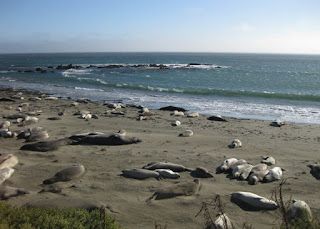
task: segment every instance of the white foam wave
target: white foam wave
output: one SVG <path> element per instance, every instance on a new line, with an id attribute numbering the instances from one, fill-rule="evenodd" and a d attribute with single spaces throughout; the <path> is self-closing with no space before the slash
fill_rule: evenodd
<path id="1" fill-rule="evenodd" d="M 105 90 L 100 89 L 90 88 L 76 87 L 75 88 L 76 90 L 80 90 L 91 91 L 98 91 L 102 92 Z"/>
<path id="2" fill-rule="evenodd" d="M 94 70 L 90 69 L 69 69 L 67 70 L 63 72 L 62 71 L 62 76 L 65 77 L 74 77 L 76 75 L 83 75 L 92 74 L 90 73 Z"/>

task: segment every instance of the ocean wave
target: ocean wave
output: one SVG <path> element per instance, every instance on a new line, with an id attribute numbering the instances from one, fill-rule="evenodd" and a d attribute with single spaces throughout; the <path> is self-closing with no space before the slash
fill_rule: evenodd
<path id="1" fill-rule="evenodd" d="M 65 77 L 74 77 L 76 75 L 85 75 L 92 74 L 90 73 L 94 70 L 90 69 L 69 69 L 67 70 L 63 72 L 62 71 L 62 76 Z"/>
<path id="2" fill-rule="evenodd" d="M 73 89 L 78 90 L 93 91 L 98 91 L 102 92 L 105 91 L 105 90 L 93 88 L 86 88 L 80 87 L 76 87 Z"/>

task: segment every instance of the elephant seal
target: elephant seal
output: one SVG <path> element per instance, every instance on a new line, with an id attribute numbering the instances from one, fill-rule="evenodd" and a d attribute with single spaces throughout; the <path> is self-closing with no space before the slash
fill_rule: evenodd
<path id="1" fill-rule="evenodd" d="M 183 108 L 179 107 L 171 106 L 166 106 L 168 107 L 163 107 L 158 110 L 162 110 L 173 111 L 175 110 L 183 112 L 186 112 L 187 110 Z"/>
<path id="2" fill-rule="evenodd" d="M 162 169 L 169 169 L 173 171 L 174 172 L 190 171 L 192 170 L 185 167 L 182 165 L 172 163 L 168 162 L 152 162 L 142 168 L 145 169 L 151 170 Z"/>
<path id="3" fill-rule="evenodd" d="M 196 176 L 194 177 L 203 178 L 211 178 L 213 177 L 212 173 L 209 172 L 206 168 L 199 166 L 193 171 L 192 172 L 191 176 L 192 175 Z"/>
<path id="4" fill-rule="evenodd" d="M 253 166 L 249 164 L 240 164 L 242 165 L 238 165 L 232 170 L 232 174 L 233 178 L 234 178 L 238 179 L 237 178 L 241 179 L 241 177 L 240 177 L 245 171 L 250 169 L 251 172 L 251 169 Z M 246 177 L 245 176 L 244 180 L 247 179 L 247 178 L 249 174 L 249 172 Z M 244 174 L 242 178 L 242 180 L 245 175 L 246 174 Z"/>
<path id="5" fill-rule="evenodd" d="M 188 119 L 189 118 L 192 118 L 199 117 L 199 113 L 198 112 L 194 112 L 194 113 L 187 114 Z"/>
<path id="6" fill-rule="evenodd" d="M 176 179 L 180 177 L 180 174 L 169 169 L 155 169 L 157 170 L 153 170 L 158 173 L 159 173 L 161 178 L 165 178 Z"/>
<path id="7" fill-rule="evenodd" d="M 160 174 L 158 172 L 145 169 L 126 169 L 122 171 L 123 175 L 123 176 L 137 179 L 141 179 L 153 178 L 160 179 Z"/>
<path id="8" fill-rule="evenodd" d="M 0 169 L 7 168 L 11 168 L 17 165 L 19 161 L 17 157 L 15 155 L 11 154 L 0 154 Z"/>
<path id="9" fill-rule="evenodd" d="M 262 159 L 261 163 L 267 164 L 268 166 L 273 165 L 276 163 L 274 158 L 272 157 L 267 156 L 263 156 Z"/>
<path id="10" fill-rule="evenodd" d="M 297 200 L 293 200 L 293 203 L 290 210 L 290 218 L 293 219 L 300 219 L 298 218 L 306 219 L 309 221 L 313 220 L 312 219 L 312 213 L 310 208 L 306 202 L 305 201 Z"/>
<path id="11" fill-rule="evenodd" d="M 246 167 L 242 172 L 240 175 L 239 179 L 242 180 L 246 180 L 249 176 L 253 167 L 251 164 L 250 166 Z"/>
<path id="12" fill-rule="evenodd" d="M 0 124 L 0 129 L 7 129 L 10 125 L 11 124 L 10 121 L 5 121 Z"/>
<path id="13" fill-rule="evenodd" d="M 70 167 L 68 167 L 56 173 L 54 177 L 43 181 L 43 184 L 52 184 L 56 182 L 65 181 L 69 181 L 76 178 L 80 177 L 85 171 L 85 167 L 82 165 L 74 165 Z"/>
<path id="14" fill-rule="evenodd" d="M 216 218 L 212 223 L 210 227 L 207 228 L 218 229 L 232 229 L 234 228 L 229 217 L 224 213 L 221 213 L 217 214 Z"/>
<path id="15" fill-rule="evenodd" d="M 316 179 L 320 179 L 320 164 L 311 164 L 307 166 L 310 168 L 311 168 L 310 174 L 311 173 Z"/>
<path id="16" fill-rule="evenodd" d="M 74 141 L 68 138 L 65 138 L 56 140 L 49 141 L 45 141 L 29 144 L 24 145 L 19 149 L 22 150 L 38 151 L 43 152 L 52 151 L 56 150 L 60 147 L 65 145 L 69 145 L 74 143 Z"/>
<path id="17" fill-rule="evenodd" d="M 32 142 L 42 140 L 48 139 L 49 137 L 49 133 L 48 135 L 47 131 L 43 130 L 41 131 L 35 131 L 31 132 L 31 134 L 27 137 L 26 142 Z"/>
<path id="18" fill-rule="evenodd" d="M 251 173 L 248 179 L 249 180 L 249 184 L 255 185 L 256 184 L 261 181 L 263 181 L 265 176 L 268 174 L 269 170 L 261 170 L 259 171 L 258 171 Z"/>
<path id="19" fill-rule="evenodd" d="M 78 140 L 79 141 L 74 144 L 85 144 L 104 145 L 121 145 L 138 143 L 142 141 L 141 139 L 135 137 L 131 137 L 123 135 L 124 134 L 114 133 L 116 134 L 105 135 L 107 134 L 89 135 L 84 137 Z M 73 137 L 74 136 L 69 137 L 72 139 Z"/>
<path id="20" fill-rule="evenodd" d="M 234 166 L 235 162 L 236 164 L 238 160 L 235 158 L 230 158 L 226 160 L 222 162 L 222 163 L 217 169 L 217 173 L 220 173 L 228 171 L 233 164 Z"/>
<path id="21" fill-rule="evenodd" d="M 149 203 L 155 200 L 171 198 L 177 196 L 183 196 L 181 195 L 189 196 L 194 194 L 198 191 L 200 184 L 200 180 L 198 179 L 194 179 L 194 181 L 190 182 L 183 182 L 159 189 L 149 198 L 147 200 Z"/>
<path id="22" fill-rule="evenodd" d="M 31 133 L 43 131 L 45 130 L 41 127 L 39 126 L 35 126 L 37 127 L 32 127 L 24 130 L 20 132 L 17 136 L 18 139 L 27 139 L 31 134 Z"/>
<path id="23" fill-rule="evenodd" d="M 95 200 L 86 199 L 80 198 L 62 197 L 59 197 L 57 198 L 48 199 L 40 200 L 36 199 L 31 201 L 25 205 L 26 207 L 49 208 L 70 209 L 70 208 L 83 209 L 90 211 L 103 208 L 105 207 L 105 205 Z"/>
<path id="24" fill-rule="evenodd" d="M 283 169 L 279 167 L 275 167 L 271 169 L 270 169 L 268 173 L 265 176 L 263 180 L 263 181 L 267 182 L 271 182 L 276 180 L 280 180 L 282 177 L 282 173 Z"/>
<path id="25" fill-rule="evenodd" d="M 20 118 L 25 119 L 29 116 L 28 115 L 20 113 L 16 113 L 16 114 L 9 115 L 5 115 L 2 117 L 9 119 L 16 119 Z"/>
<path id="26" fill-rule="evenodd" d="M 237 162 L 233 164 L 229 167 L 229 172 L 233 172 L 232 171 L 236 166 L 240 165 L 247 164 L 247 161 L 244 159 L 240 159 L 238 160 L 237 161 Z"/>
<path id="27" fill-rule="evenodd" d="M 256 194 L 249 192 L 234 192 L 236 193 L 232 193 L 231 196 L 232 201 L 236 202 L 237 203 L 243 203 L 251 210 L 274 210 L 278 208 L 278 207 L 277 203 L 264 197 L 262 197 Z"/>
<path id="28" fill-rule="evenodd" d="M 223 118 L 219 115 L 216 115 L 208 117 L 208 120 L 214 121 L 227 122 L 227 120 Z"/>
<path id="29" fill-rule="evenodd" d="M 174 123 L 173 121 L 171 125 L 174 126 L 180 126 L 181 124 L 181 122 L 179 121 L 174 121 Z"/>
<path id="30" fill-rule="evenodd" d="M 184 116 L 184 112 L 175 110 L 174 111 L 171 115 L 176 116 Z"/>
<path id="31" fill-rule="evenodd" d="M 11 168 L 2 168 L 4 169 L 0 169 L 0 185 L 6 180 L 10 178 L 14 172 L 15 170 Z"/>
<path id="32" fill-rule="evenodd" d="M 232 141 L 228 146 L 230 148 L 237 148 L 242 147 L 242 144 L 240 140 L 238 139 L 236 139 Z"/>
<path id="33" fill-rule="evenodd" d="M 0 186 L 0 199 L 2 200 L 6 200 L 12 197 L 13 197 L 25 194 L 29 194 L 30 192 L 26 190 L 21 188 L 17 188 L 8 186 Z"/>
<path id="34" fill-rule="evenodd" d="M 261 164 L 263 163 L 259 164 L 258 164 L 254 166 L 253 167 L 251 171 L 251 173 L 253 173 L 264 170 L 267 170 L 268 168 L 266 164 Z"/>
<path id="35" fill-rule="evenodd" d="M 193 135 L 193 131 L 191 130 L 185 130 L 184 132 L 179 134 L 179 137 L 189 137 Z"/>
<path id="36" fill-rule="evenodd" d="M 270 126 L 276 127 L 280 127 L 285 125 L 288 123 L 286 121 L 282 121 L 278 119 L 270 123 Z"/>

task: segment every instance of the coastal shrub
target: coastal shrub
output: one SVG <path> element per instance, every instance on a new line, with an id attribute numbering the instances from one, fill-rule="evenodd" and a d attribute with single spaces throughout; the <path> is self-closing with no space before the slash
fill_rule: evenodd
<path id="1" fill-rule="evenodd" d="M 82 209 L 64 209 L 42 208 L 31 208 L 12 206 L 7 203 L 3 201 L 0 201 L 0 229 L 33 229 L 37 228 L 46 229 L 60 229 L 65 228 L 84 229 L 88 228 L 103 229 L 119 229 L 120 227 L 116 225 L 115 219 L 114 219 L 102 210 L 94 210 L 90 212 L 86 210 Z"/>

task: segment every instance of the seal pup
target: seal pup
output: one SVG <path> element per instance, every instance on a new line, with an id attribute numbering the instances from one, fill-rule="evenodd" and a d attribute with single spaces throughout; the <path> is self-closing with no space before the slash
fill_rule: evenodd
<path id="1" fill-rule="evenodd" d="M 181 122 L 179 121 L 174 121 L 174 123 L 173 121 L 171 125 L 174 126 L 180 126 L 181 124 Z"/>
<path id="2" fill-rule="evenodd" d="M 28 138 L 31 134 L 31 133 L 35 132 L 39 132 L 45 130 L 42 127 L 38 126 L 34 127 L 32 127 L 24 130 L 18 134 L 17 138 L 20 139 L 24 139 Z"/>
<path id="3" fill-rule="evenodd" d="M 122 134 L 116 133 L 115 134 L 111 134 L 109 135 L 105 134 L 93 135 L 88 135 L 80 139 L 75 143 L 73 144 L 85 144 L 104 145 L 121 145 L 138 143 L 142 141 L 141 139 L 134 137 L 130 137 Z M 74 136 L 69 137 L 72 139 L 73 137 Z"/>
<path id="4" fill-rule="evenodd" d="M 213 177 L 212 173 L 207 170 L 206 168 L 199 166 L 195 169 L 195 170 L 191 172 L 191 175 L 199 178 L 211 178 Z"/>
<path id="5" fill-rule="evenodd" d="M 55 175 L 53 178 L 47 179 L 43 181 L 43 184 L 52 184 L 56 182 L 65 181 L 69 181 L 76 178 L 80 177 L 85 171 L 85 167 L 82 165 L 73 165 L 73 166 L 65 168 L 57 173 Z"/>
<path id="6" fill-rule="evenodd" d="M 7 168 L 9 167 L 1 169 L 0 170 L 0 185 L 6 180 L 10 178 L 14 172 L 15 170 L 11 168 Z"/>
<path id="7" fill-rule="evenodd" d="M 229 217 L 225 214 L 227 213 L 221 213 L 217 214 L 216 218 L 208 228 L 217 229 L 232 229 L 234 228 Z"/>
<path id="8" fill-rule="evenodd" d="M 230 148 L 237 148 L 242 147 L 242 142 L 238 139 L 236 139 L 232 141 L 228 146 Z"/>
<path id="9" fill-rule="evenodd" d="M 25 194 L 30 194 L 30 192 L 22 188 L 18 188 L 7 186 L 0 186 L 0 199 L 2 200 L 6 200 L 12 197 L 13 197 Z"/>
<path id="10" fill-rule="evenodd" d="M 270 123 L 270 126 L 276 127 L 280 127 L 285 125 L 288 123 L 286 121 L 282 121 L 278 119 Z"/>
<path id="11" fill-rule="evenodd" d="M 236 166 L 240 165 L 247 164 L 247 161 L 244 159 L 240 159 L 238 160 L 237 161 L 237 162 L 231 165 L 228 171 L 231 172 L 232 172 L 232 171 Z"/>
<path id="12" fill-rule="evenodd" d="M 293 203 L 290 210 L 290 218 L 293 219 L 297 219 L 301 218 L 306 219 L 309 221 L 313 220 L 312 219 L 312 213 L 310 208 L 306 202 L 305 201 L 297 200 L 293 200 Z"/>
<path id="13" fill-rule="evenodd" d="M 5 121 L 0 124 L 0 129 L 8 129 L 11 123 L 9 122 L 11 121 Z"/>
<path id="14" fill-rule="evenodd" d="M 52 151 L 56 150 L 60 147 L 66 145 L 70 145 L 74 143 L 75 142 L 71 139 L 67 138 L 63 138 L 63 139 L 54 140 L 50 141 L 43 141 L 30 144 L 23 145 L 20 149 L 21 150 L 39 151 L 42 152 Z"/>
<path id="15" fill-rule="evenodd" d="M 208 120 L 214 121 L 227 122 L 227 120 L 223 118 L 219 115 L 215 115 L 208 117 Z"/>
<path id="16" fill-rule="evenodd" d="M 174 110 L 173 114 L 172 112 L 171 115 L 176 116 L 184 116 L 184 112 L 180 111 Z"/>
<path id="17" fill-rule="evenodd" d="M 283 169 L 279 167 L 275 167 L 271 169 L 270 169 L 266 175 L 265 176 L 263 180 L 265 182 L 271 182 L 276 180 L 280 180 L 282 177 L 282 173 Z"/>
<path id="18" fill-rule="evenodd" d="M 267 170 L 268 168 L 266 164 L 260 163 L 261 164 L 254 165 L 251 171 L 253 173 L 264 170 Z"/>
<path id="19" fill-rule="evenodd" d="M 149 204 L 150 203 L 155 200 L 171 198 L 173 197 L 185 195 L 185 196 L 189 196 L 194 194 L 198 191 L 200 184 L 200 180 L 198 179 L 194 179 L 194 181 L 190 182 L 183 182 L 179 183 L 166 187 L 159 189 L 149 198 L 146 200 Z"/>
<path id="20" fill-rule="evenodd" d="M 193 171 L 190 169 L 185 167 L 185 166 L 178 164 L 176 164 L 168 162 L 152 162 L 143 167 L 143 169 L 153 170 L 160 169 L 169 169 L 173 171 L 174 172 Z"/>
<path id="21" fill-rule="evenodd" d="M 320 164 L 311 164 L 307 166 L 311 169 L 310 173 L 317 179 L 320 179 Z"/>
<path id="22" fill-rule="evenodd" d="M 180 176 L 180 174 L 169 169 L 158 169 L 154 170 L 155 172 L 159 173 L 161 178 L 163 178 L 178 179 Z"/>
<path id="23" fill-rule="evenodd" d="M 276 163 L 274 158 L 272 157 L 267 156 L 263 156 L 262 159 L 261 163 L 267 164 L 268 166 L 273 165 Z"/>
<path id="24" fill-rule="evenodd" d="M 194 112 L 194 113 L 187 114 L 188 119 L 189 118 L 192 118 L 199 117 L 199 113 L 198 112 Z"/>
<path id="25" fill-rule="evenodd" d="M 235 179 L 239 178 L 240 180 L 240 177 L 245 171 L 250 169 L 251 172 L 251 169 L 253 166 L 249 164 L 240 164 L 242 165 L 238 165 L 232 170 L 232 174 L 233 178 L 237 178 Z M 247 176 L 246 176 L 244 180 L 247 179 L 247 178 L 249 174 L 249 172 Z M 245 175 L 246 174 L 244 174 L 242 178 L 242 180 Z"/>
<path id="26" fill-rule="evenodd" d="M 250 209 L 251 210 L 274 210 L 278 208 L 278 206 L 276 202 L 268 199 L 266 198 L 250 192 L 234 192 L 236 193 L 232 193 L 231 196 L 232 201 L 237 202 L 241 202 L 248 206 Z"/>
<path id="27" fill-rule="evenodd" d="M 184 132 L 179 134 L 179 137 L 189 137 L 193 135 L 193 131 L 191 130 L 185 130 Z"/>
<path id="28" fill-rule="evenodd" d="M 17 165 L 19 161 L 17 157 L 15 155 L 11 154 L 0 154 L 0 169 L 7 168 L 11 168 Z"/>
<path id="29" fill-rule="evenodd" d="M 0 131 L 0 137 L 9 138 L 13 137 L 13 132 L 9 129 L 4 129 Z"/>
<path id="30" fill-rule="evenodd" d="M 135 169 L 128 169 L 122 170 L 123 176 L 136 179 L 141 179 L 139 180 L 150 178 L 155 178 L 159 180 L 160 178 L 160 174 L 158 172 L 150 170 L 144 169 L 139 169 L 133 168 Z"/>
<path id="31" fill-rule="evenodd" d="M 217 168 L 217 172 L 220 173 L 228 171 L 232 165 L 234 165 L 238 160 L 235 158 L 230 158 L 222 162 L 222 164 Z"/>
<path id="32" fill-rule="evenodd" d="M 239 179 L 242 180 L 246 180 L 249 176 L 253 167 L 251 164 L 250 166 L 246 167 L 242 172 L 240 175 Z"/>
<path id="33" fill-rule="evenodd" d="M 90 211 L 103 208 L 105 207 L 105 205 L 95 200 L 79 198 L 63 197 L 57 197 L 59 198 L 55 198 L 40 200 L 36 199 L 29 202 L 24 206 L 29 207 L 46 208 L 50 207 L 51 208 L 68 209 L 72 208 L 83 209 Z"/>

